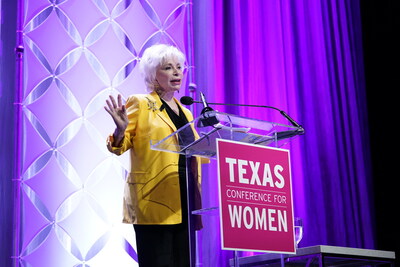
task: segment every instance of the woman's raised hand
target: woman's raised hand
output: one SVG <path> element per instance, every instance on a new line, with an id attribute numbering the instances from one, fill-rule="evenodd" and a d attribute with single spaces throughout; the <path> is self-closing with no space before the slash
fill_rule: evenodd
<path id="1" fill-rule="evenodd" d="M 119 94 L 117 98 L 117 103 L 114 97 L 110 95 L 108 100 L 107 98 L 106 102 L 107 106 L 104 107 L 106 111 L 110 114 L 116 126 L 116 131 L 114 134 L 114 137 L 118 137 L 116 135 L 120 136 L 124 135 L 125 130 L 127 127 L 129 122 L 126 110 L 125 105 L 122 104 L 122 96 Z"/>

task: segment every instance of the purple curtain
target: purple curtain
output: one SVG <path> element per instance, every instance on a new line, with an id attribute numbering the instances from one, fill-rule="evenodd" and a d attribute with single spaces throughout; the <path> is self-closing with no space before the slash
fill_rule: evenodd
<path id="1" fill-rule="evenodd" d="M 14 140 L 16 134 L 14 130 L 15 108 L 14 100 L 16 83 L 15 80 L 15 68 L 16 56 L 15 52 L 16 42 L 16 27 L 17 1 L 3 1 L 0 4 L 0 18 L 1 22 L 0 27 L 0 123 L 0 230 L 0 266 L 12 266 L 13 234 L 13 208 L 14 198 L 13 181 L 15 174 L 14 161 L 15 163 Z"/>
<path id="2" fill-rule="evenodd" d="M 196 73 L 198 89 L 206 94 L 209 102 L 254 104 L 275 106 L 284 110 L 304 126 L 306 134 L 292 141 L 289 147 L 291 154 L 295 216 L 304 218 L 304 236 L 299 247 L 322 244 L 366 248 L 374 248 L 374 243 L 369 145 L 362 50 L 359 1 L 349 0 L 308 0 L 290 1 L 286 0 L 218 1 L 207 1 L 195 0 L 193 5 Z M 205 223 L 207 227 L 202 235 L 203 247 L 203 264 L 218 262 L 222 267 L 234 253 L 227 251 L 216 253 L 220 248 L 218 219 L 214 216 L 208 216 Z M 221 111 L 271 121 L 290 124 L 274 110 L 263 110 L 252 108 L 228 108 L 214 107 Z M 206 175 L 203 183 L 204 205 L 215 206 L 217 201 L 216 170 L 212 163 L 205 171 Z"/>

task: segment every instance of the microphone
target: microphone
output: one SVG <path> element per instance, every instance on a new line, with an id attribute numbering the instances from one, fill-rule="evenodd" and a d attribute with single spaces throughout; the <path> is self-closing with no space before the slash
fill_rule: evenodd
<path id="1" fill-rule="evenodd" d="M 185 105 L 191 105 L 194 103 L 202 103 L 204 107 L 201 112 L 201 117 L 199 121 L 197 126 L 199 127 L 212 126 L 219 123 L 219 121 L 216 117 L 215 111 L 210 107 L 209 106 L 205 98 L 204 94 L 200 91 L 201 100 L 203 101 L 194 101 L 192 97 L 186 96 L 181 97 L 180 102 Z"/>
<path id="2" fill-rule="evenodd" d="M 214 110 L 210 107 L 209 106 L 207 102 L 203 93 L 201 92 L 200 91 L 201 103 L 202 103 L 204 108 L 203 109 L 201 112 L 201 114 L 202 114 L 209 111 L 213 111 Z"/>
<path id="3" fill-rule="evenodd" d="M 180 102 L 185 105 L 191 105 L 194 103 L 202 103 L 205 107 L 203 110 L 206 108 L 210 108 L 212 110 L 208 105 L 210 104 L 213 105 L 237 106 L 253 107 L 264 108 L 268 108 L 276 110 L 280 112 L 282 116 L 286 118 L 293 126 L 297 128 L 297 130 L 295 130 L 297 134 L 304 134 L 305 132 L 304 128 L 293 119 L 284 111 L 272 106 L 260 105 L 243 104 L 215 103 L 207 103 L 203 94 L 202 92 L 201 95 L 202 101 L 194 101 L 192 97 L 186 96 L 181 97 Z"/>
<path id="4" fill-rule="evenodd" d="M 200 93 L 201 100 L 205 109 L 206 108 L 208 107 L 208 105 L 205 98 L 204 94 L 201 92 Z"/>
<path id="5" fill-rule="evenodd" d="M 238 104 L 220 103 L 207 103 L 206 101 L 206 105 L 215 105 L 234 106 L 241 106 L 250 107 L 269 108 L 274 109 L 278 111 L 282 111 L 281 110 L 277 108 L 272 106 L 260 105 L 242 104 Z M 194 103 L 203 103 L 203 105 L 204 105 L 203 101 L 196 101 L 191 97 L 187 96 L 183 96 L 180 98 L 180 102 L 185 105 L 191 105 Z"/>
<path id="6" fill-rule="evenodd" d="M 202 109 L 201 114 L 202 118 L 200 119 L 198 123 L 198 127 L 212 126 L 219 123 L 219 120 L 217 119 L 215 111 L 210 107 L 209 106 L 203 93 L 201 92 L 200 91 L 201 103 L 202 103 L 204 108 Z"/>
<path id="7" fill-rule="evenodd" d="M 180 102 L 185 105 L 192 105 L 194 103 L 203 103 L 199 101 L 194 101 L 192 97 L 187 96 L 183 96 L 180 98 Z"/>
<path id="8" fill-rule="evenodd" d="M 212 110 L 212 108 L 210 108 L 208 103 L 207 103 L 204 95 L 201 91 L 200 93 L 201 99 L 203 101 L 196 101 L 191 97 L 187 96 L 183 96 L 180 98 L 180 102 L 185 105 L 192 105 L 194 103 L 199 103 L 203 104 L 204 108 L 202 111 L 203 114 L 204 109 L 207 109 Z M 212 104 L 217 104 L 215 103 L 209 103 Z"/>

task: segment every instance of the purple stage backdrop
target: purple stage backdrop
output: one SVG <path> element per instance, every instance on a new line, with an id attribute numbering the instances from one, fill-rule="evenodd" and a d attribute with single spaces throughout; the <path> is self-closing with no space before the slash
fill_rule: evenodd
<path id="1" fill-rule="evenodd" d="M 209 102 L 216 102 L 270 105 L 284 110 L 304 126 L 306 134 L 293 141 L 288 147 L 291 151 L 295 216 L 303 218 L 304 236 L 299 246 L 323 244 L 369 248 L 374 247 L 370 159 L 361 36 L 359 2 L 352 0 L 305 0 L 293 1 L 285 0 L 217 1 L 199 1 L 194 1 L 194 28 L 197 88 L 207 94 Z M 232 252 L 215 253 L 219 250 L 219 228 L 208 227 L 203 233 L 203 238 L 215 238 L 203 243 L 203 266 L 212 266 L 216 262 L 223 267 L 228 257 L 232 257 Z M 267 109 L 214 107 L 219 110 L 265 120 L 288 123 L 277 111 Z M 217 203 L 217 183 L 215 166 L 209 166 L 208 179 L 204 179 L 203 190 L 206 204 L 212 206 Z M 205 226 L 217 224 L 217 219 L 210 217 Z"/>
<path id="2" fill-rule="evenodd" d="M 252 0 L 246 1 L 184 0 L 20 0 L 20 44 L 25 47 L 24 58 L 19 70 L 21 75 L 19 101 L 21 109 L 16 136 L 20 135 L 18 191 L 15 198 L 16 222 L 14 253 L 16 266 L 136 266 L 136 257 L 133 226 L 121 224 L 122 193 L 125 175 L 129 167 L 127 155 L 119 158 L 107 152 L 104 139 L 113 129 L 112 121 L 102 107 L 108 95 L 122 93 L 125 98 L 130 94 L 146 92 L 136 66 L 144 49 L 153 43 L 164 42 L 175 44 L 188 55 L 187 83 L 196 82 L 199 91 L 203 91 L 211 102 L 254 104 L 275 106 L 286 111 L 304 126 L 306 134 L 293 140 L 287 147 L 291 152 L 295 216 L 304 219 L 304 237 L 299 246 L 325 244 L 369 248 L 374 247 L 370 178 L 370 160 L 362 55 L 360 17 L 358 0 Z M 204 216 L 205 228 L 198 234 L 199 244 L 198 266 L 225 266 L 234 253 L 220 250 L 218 215 Z M 217 173 L 214 160 L 205 170 L 203 181 L 204 208 L 217 206 Z M 288 124 L 278 112 L 267 109 L 214 107 L 229 113 Z"/>

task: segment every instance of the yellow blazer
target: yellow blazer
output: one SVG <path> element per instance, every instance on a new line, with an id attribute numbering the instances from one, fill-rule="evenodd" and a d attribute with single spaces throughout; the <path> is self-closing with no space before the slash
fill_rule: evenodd
<path id="1" fill-rule="evenodd" d="M 124 139 L 119 147 L 112 147 L 112 134 L 108 140 L 108 147 L 111 152 L 119 155 L 130 149 L 131 163 L 131 170 L 127 179 L 124 193 L 123 210 L 123 222 L 137 224 L 177 224 L 182 222 L 182 216 L 178 168 L 179 154 L 166 152 L 155 151 L 150 149 L 150 140 L 161 140 L 177 130 L 175 126 L 169 117 L 165 109 L 159 111 L 162 103 L 158 95 L 154 92 L 149 94 L 137 95 L 132 95 L 127 99 L 126 106 L 129 123 L 125 133 Z M 184 107 L 175 99 L 180 106 L 188 121 L 193 121 L 193 116 L 189 110 Z M 195 179 L 197 179 L 198 190 L 200 190 L 200 162 L 196 160 L 198 170 Z M 193 127 L 195 138 L 199 137 Z M 177 139 L 173 139 L 173 144 L 178 144 Z"/>

